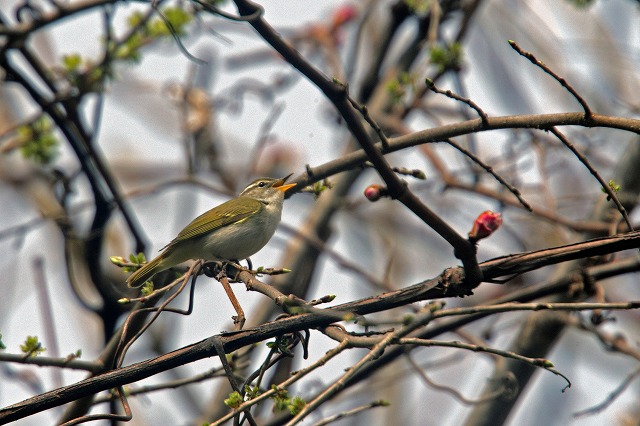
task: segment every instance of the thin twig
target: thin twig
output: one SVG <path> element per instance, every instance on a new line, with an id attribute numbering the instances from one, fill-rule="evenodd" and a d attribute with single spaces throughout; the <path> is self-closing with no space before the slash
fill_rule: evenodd
<path id="1" fill-rule="evenodd" d="M 539 311 L 543 310 L 560 311 L 579 311 L 600 309 L 607 310 L 631 310 L 640 308 L 640 301 L 629 301 L 631 302 L 609 303 L 586 303 L 582 302 L 570 303 L 507 303 L 496 305 L 479 305 L 471 307 L 467 307 L 444 309 L 434 313 L 434 317 L 440 317 L 464 315 L 483 313 L 492 313 L 522 311 Z"/>
<path id="2" fill-rule="evenodd" d="M 402 338 L 397 341 L 398 344 L 404 344 L 429 347 L 433 346 L 440 347 L 447 347 L 468 350 L 475 352 L 484 352 L 501 356 L 505 358 L 509 358 L 523 362 L 535 367 L 540 367 L 552 373 L 561 377 L 567 382 L 567 386 L 563 390 L 571 387 L 571 383 L 569 379 L 555 368 L 551 362 L 543 358 L 531 358 L 509 351 L 502 350 L 485 346 L 470 344 L 458 341 L 440 341 L 427 339 L 413 338 Z"/>
<path id="3" fill-rule="evenodd" d="M 481 120 L 483 127 L 486 127 L 488 124 L 488 117 L 484 110 L 478 106 L 475 102 L 468 98 L 465 98 L 452 92 L 451 90 L 443 90 L 436 87 L 434 83 L 431 79 L 426 79 L 425 83 L 430 90 L 436 93 L 444 95 L 452 99 L 462 102 L 466 104 L 477 112 Z"/>
<path id="4" fill-rule="evenodd" d="M 33 269 L 35 273 L 35 285 L 38 297 L 39 309 L 42 316 L 41 320 L 47 337 L 47 347 L 52 358 L 58 358 L 60 353 L 52 308 L 51 299 L 47 287 L 46 275 L 44 269 L 44 258 L 39 256 L 33 260 Z M 52 372 L 52 376 L 53 382 L 56 387 L 60 387 L 63 385 L 62 370 L 55 368 Z"/>
<path id="5" fill-rule="evenodd" d="M 591 121 L 593 114 L 585 99 L 563 78 L 557 74 L 541 61 L 538 60 L 532 53 L 522 50 L 520 46 L 513 40 L 508 40 L 509 45 L 518 53 L 540 68 L 555 79 L 575 97 L 585 111 L 585 119 L 588 123 Z"/>
<path id="6" fill-rule="evenodd" d="M 636 367 L 622 382 L 619 386 L 615 389 L 601 402 L 589 408 L 578 411 L 573 414 L 574 418 L 590 415 L 594 415 L 607 409 L 631 384 L 634 380 L 640 376 L 640 367 Z"/>
<path id="7" fill-rule="evenodd" d="M 304 377 L 318 368 L 325 365 L 328 361 L 346 349 L 349 345 L 347 340 L 341 342 L 335 347 L 328 351 L 314 363 L 296 372 L 288 379 L 274 387 L 262 393 L 255 398 L 244 402 L 235 410 L 245 410 L 258 403 L 274 395 L 279 389 L 286 389 Z M 212 426 L 220 425 L 230 419 L 235 415 L 235 411 L 233 411 L 211 423 Z"/>
<path id="8" fill-rule="evenodd" d="M 121 421 L 126 422 L 130 421 L 133 417 L 131 408 L 127 400 L 123 386 L 120 386 L 116 388 L 115 392 L 121 403 L 124 410 L 124 414 L 111 414 L 107 413 L 87 415 L 76 418 L 62 424 L 59 426 L 73 426 L 82 423 L 99 420 L 110 420 L 114 423 Z"/>
<path id="9" fill-rule="evenodd" d="M 178 388 L 190 384 L 202 382 L 212 378 L 223 377 L 222 370 L 221 368 L 213 368 L 208 371 L 194 376 L 153 385 L 149 385 L 126 389 L 127 395 L 132 396 L 142 395 L 163 390 Z M 119 398 L 117 395 L 112 394 L 107 396 L 95 398 L 92 405 L 96 405 Z"/>
<path id="10" fill-rule="evenodd" d="M 23 354 L 15 354 L 0 352 L 0 362 L 10 362 L 31 365 L 62 368 L 66 368 L 74 370 L 81 370 L 91 372 L 93 373 L 101 371 L 104 367 L 101 362 L 80 360 L 75 356 L 69 356 L 65 358 L 58 358 L 38 356 L 25 358 Z"/>
<path id="11" fill-rule="evenodd" d="M 197 261 L 190 267 L 188 272 L 183 276 L 174 281 L 174 283 L 180 283 L 178 290 L 167 298 L 167 300 L 157 307 L 136 310 L 131 312 L 124 325 L 117 352 L 119 354 L 116 360 L 116 367 L 120 367 L 129 348 L 153 323 L 166 308 L 168 304 L 180 294 L 186 286 L 190 278 L 192 278 L 192 288 L 191 293 L 195 287 L 195 281 L 197 278 L 197 272 L 201 268 L 202 261 Z M 154 312 L 154 314 L 148 322 L 132 337 L 126 343 L 128 325 L 134 316 L 142 312 Z M 188 311 L 170 310 L 173 312 L 190 315 L 192 307 L 192 298 L 191 296 Z"/>
<path id="12" fill-rule="evenodd" d="M 381 356 L 385 349 L 389 346 L 394 344 L 400 339 L 415 330 L 431 322 L 433 318 L 433 313 L 443 305 L 438 303 L 433 303 L 424 308 L 422 312 L 414 317 L 412 322 L 396 330 L 389 333 L 383 337 L 373 346 L 369 352 L 356 363 L 346 372 L 332 384 L 325 389 L 313 399 L 307 403 L 305 407 L 285 425 L 292 426 L 298 423 L 325 402 L 345 387 L 360 369 L 373 360 Z"/>
<path id="13" fill-rule="evenodd" d="M 610 199 L 613 200 L 618 210 L 622 216 L 630 230 L 634 230 L 625 208 L 620 201 L 613 190 L 610 186 L 591 165 L 588 159 L 555 127 L 552 127 L 548 130 L 557 137 L 579 160 L 584 165 L 600 184 L 602 188 L 607 194 Z"/>
<path id="14" fill-rule="evenodd" d="M 531 206 L 522 196 L 520 191 L 512 185 L 510 184 L 498 174 L 494 171 L 492 167 L 486 164 L 471 152 L 459 145 L 451 139 L 447 139 L 446 142 L 469 158 L 479 166 L 483 168 L 486 172 L 492 175 L 497 181 L 508 189 L 518 200 L 523 207 L 530 212 L 534 211 Z"/>
<path id="15" fill-rule="evenodd" d="M 443 392 L 450 394 L 458 401 L 466 405 L 475 405 L 493 400 L 502 396 L 509 389 L 497 389 L 496 391 L 482 397 L 475 399 L 467 398 L 454 388 L 436 383 L 429 378 L 421 367 L 414 360 L 410 352 L 407 352 L 406 357 L 413 369 L 413 370 L 417 372 L 426 385 Z"/>
<path id="16" fill-rule="evenodd" d="M 389 146 L 389 142 L 387 136 L 375 120 L 371 116 L 368 109 L 366 105 L 362 105 L 350 96 L 347 91 L 347 98 L 351 105 L 357 110 L 358 110 L 365 120 L 377 134 L 379 138 L 383 148 L 386 150 Z M 345 84 L 345 86 L 348 91 L 348 87 Z"/>
<path id="17" fill-rule="evenodd" d="M 377 400 L 364 405 L 359 406 L 354 408 L 328 417 L 314 424 L 313 426 L 324 426 L 337 421 L 360 413 L 377 407 L 384 407 L 389 405 L 389 403 L 383 400 Z"/>
<path id="18" fill-rule="evenodd" d="M 206 61 L 198 58 L 191 54 L 184 45 L 181 40 L 178 34 L 173 25 L 170 21 L 153 1 L 152 6 L 156 11 L 158 15 L 167 27 L 170 33 L 177 45 L 179 49 L 185 56 L 189 60 L 194 62 L 199 65 L 205 65 L 208 63 Z"/>

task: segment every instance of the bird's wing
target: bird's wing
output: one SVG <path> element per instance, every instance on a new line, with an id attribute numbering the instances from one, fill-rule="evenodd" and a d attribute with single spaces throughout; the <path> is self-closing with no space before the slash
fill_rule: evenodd
<path id="1" fill-rule="evenodd" d="M 237 203 L 236 200 L 230 200 L 204 213 L 195 219 L 182 230 L 166 247 L 171 246 L 179 242 L 207 234 L 208 233 L 225 226 L 241 222 L 265 208 L 263 203 L 257 200 L 247 198 L 241 203 Z M 213 221 L 209 218 L 218 216 Z"/>

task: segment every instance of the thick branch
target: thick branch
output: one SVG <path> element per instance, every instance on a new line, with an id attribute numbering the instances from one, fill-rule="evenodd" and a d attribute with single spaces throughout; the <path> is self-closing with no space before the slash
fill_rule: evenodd
<path id="1" fill-rule="evenodd" d="M 442 276 L 399 290 L 390 292 L 328 308 L 326 314 L 321 313 L 305 314 L 290 317 L 241 331 L 224 333 L 155 358 L 105 373 L 56 390 L 45 393 L 0 410 L 0 423 L 14 421 L 28 416 L 75 400 L 84 396 L 127 384 L 146 378 L 181 365 L 217 355 L 213 343 L 214 339 L 220 339 L 226 353 L 285 333 L 328 326 L 341 317 L 340 313 L 362 315 L 386 310 L 418 301 L 444 297 L 448 294 L 455 294 L 450 283 L 446 283 L 444 277 L 455 278 L 456 274 L 446 271 Z M 488 275 L 496 274 L 500 275 L 516 273 L 524 269 L 530 270 L 550 264 L 549 258 L 556 263 L 581 257 L 606 254 L 640 246 L 640 231 L 632 233 L 589 241 L 568 246 L 511 256 L 490 261 L 480 265 Z M 519 261 L 524 262 L 524 268 L 517 265 Z M 457 284 L 462 283 L 461 278 L 457 278 Z"/>

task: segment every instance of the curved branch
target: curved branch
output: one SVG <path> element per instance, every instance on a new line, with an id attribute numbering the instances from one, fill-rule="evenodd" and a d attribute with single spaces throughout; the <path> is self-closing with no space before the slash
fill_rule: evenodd
<path id="1" fill-rule="evenodd" d="M 577 112 L 545 114 L 488 117 L 486 126 L 483 126 L 481 118 L 436 127 L 389 139 L 388 149 L 383 152 L 387 154 L 427 143 L 443 142 L 450 138 L 484 131 L 508 129 L 549 129 L 555 126 L 575 126 L 613 128 L 640 134 L 640 120 L 635 119 L 593 114 L 589 123 L 585 122 L 583 113 Z M 369 159 L 363 149 L 345 154 L 340 158 L 314 168 L 294 180 L 300 188 L 322 180 L 334 174 L 360 166 Z M 382 150 L 382 145 L 379 143 L 375 145 L 378 150 Z"/>

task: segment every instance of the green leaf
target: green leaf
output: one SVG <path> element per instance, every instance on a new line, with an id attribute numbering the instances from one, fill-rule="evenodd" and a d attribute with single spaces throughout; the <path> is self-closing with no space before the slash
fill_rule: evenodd
<path id="1" fill-rule="evenodd" d="M 404 0 L 404 2 L 409 8 L 413 13 L 421 17 L 425 16 L 429 10 L 431 5 L 431 0 Z"/>
<path id="2" fill-rule="evenodd" d="M 18 128 L 17 131 L 21 139 L 21 146 L 20 150 L 23 156 L 26 158 L 43 165 L 50 164 L 57 157 L 59 144 L 58 139 L 54 136 L 52 123 L 47 117 L 43 115 L 31 123 Z"/>
<path id="3" fill-rule="evenodd" d="M 184 33 L 186 26 L 193 20 L 193 16 L 180 7 L 168 7 L 163 11 L 164 15 L 174 28 L 178 34 Z"/>
<path id="4" fill-rule="evenodd" d="M 63 55 L 62 61 L 64 68 L 67 72 L 77 72 L 79 68 L 82 63 L 82 57 L 77 53 L 75 54 Z"/>
<path id="5" fill-rule="evenodd" d="M 253 399 L 257 397 L 261 394 L 260 390 L 261 389 L 257 386 L 252 387 L 248 385 L 245 385 L 244 392 L 245 390 L 245 399 L 249 400 Z"/>
<path id="6" fill-rule="evenodd" d="M 6 345 L 2 342 L 2 335 L 0 332 L 0 350 L 5 349 L 6 349 Z"/>
<path id="7" fill-rule="evenodd" d="M 117 46 L 113 54 L 114 58 L 118 60 L 128 61 L 134 63 L 139 63 L 142 57 L 140 50 L 144 43 L 144 39 L 142 34 L 138 33 L 133 34 L 123 43 Z"/>
<path id="8" fill-rule="evenodd" d="M 141 252 L 140 252 L 136 254 L 132 253 L 129 256 L 129 260 L 133 263 L 140 265 L 145 263 L 147 262 L 145 254 Z"/>
<path id="9" fill-rule="evenodd" d="M 20 348 L 22 352 L 30 356 L 30 357 L 34 357 L 46 350 L 39 341 L 37 336 L 28 336 L 24 344 L 20 345 Z"/>
<path id="10" fill-rule="evenodd" d="M 288 408 L 289 413 L 294 416 L 298 414 L 306 405 L 306 401 L 300 397 L 296 395 L 290 402 Z"/>
<path id="11" fill-rule="evenodd" d="M 430 49 L 430 62 L 438 66 L 441 72 L 448 70 L 457 70 L 461 68 L 463 60 L 463 48 L 461 44 L 457 42 L 447 46 L 436 46 Z"/>
<path id="12" fill-rule="evenodd" d="M 168 22 L 177 35 L 183 35 L 186 33 L 185 28 L 192 20 L 193 18 L 190 14 L 180 7 L 167 7 L 161 11 L 165 19 L 161 17 L 155 18 L 148 23 L 145 29 L 147 35 L 153 38 L 162 37 L 171 35 L 171 30 L 167 24 Z"/>
<path id="13" fill-rule="evenodd" d="M 142 287 L 141 290 L 141 295 L 143 296 L 147 296 L 154 292 L 154 285 L 152 281 L 146 281 Z"/>
<path id="14" fill-rule="evenodd" d="M 273 401 L 274 406 L 273 407 L 273 412 L 276 413 L 284 411 L 288 409 L 290 399 L 289 401 L 288 395 L 286 391 L 282 391 L 282 393 L 279 393 L 275 395 L 271 398 Z"/>
<path id="15" fill-rule="evenodd" d="M 235 391 L 234 391 L 229 394 L 229 398 L 228 398 L 224 400 L 224 404 L 233 409 L 237 408 L 244 402 L 242 397 L 239 392 Z"/>
<path id="16" fill-rule="evenodd" d="M 134 11 L 127 19 L 127 25 L 128 23 L 130 29 L 132 29 L 139 25 L 143 20 L 145 16 L 142 12 L 143 11 Z"/>

